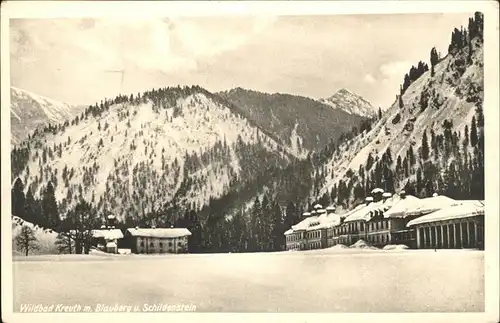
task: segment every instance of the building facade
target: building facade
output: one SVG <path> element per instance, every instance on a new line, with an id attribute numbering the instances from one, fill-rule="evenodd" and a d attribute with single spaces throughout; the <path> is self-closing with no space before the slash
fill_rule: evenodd
<path id="1" fill-rule="evenodd" d="M 460 204 L 441 210 L 432 213 L 409 222 L 408 226 L 414 230 L 416 237 L 416 247 L 420 249 L 458 249 L 465 248 L 484 249 L 484 203 L 481 201 L 467 201 Z"/>
<path id="2" fill-rule="evenodd" d="M 381 248 L 387 245 L 394 245 L 403 244 L 410 248 L 484 248 L 484 203 L 480 201 L 457 201 L 444 196 L 435 196 L 428 198 L 420 199 L 413 196 L 408 196 L 403 192 L 394 196 L 379 191 L 372 197 L 368 197 L 365 203 L 342 215 L 335 214 L 332 207 L 324 214 L 318 214 L 319 209 L 305 215 L 311 214 L 286 232 L 286 250 L 304 250 L 325 248 L 334 246 L 338 244 L 351 245 L 362 239 L 372 246 Z"/>
<path id="3" fill-rule="evenodd" d="M 126 242 L 132 253 L 145 254 L 181 253 L 188 253 L 188 238 L 191 234 L 191 232 L 184 228 L 133 228 L 126 231 L 125 238 Z"/>

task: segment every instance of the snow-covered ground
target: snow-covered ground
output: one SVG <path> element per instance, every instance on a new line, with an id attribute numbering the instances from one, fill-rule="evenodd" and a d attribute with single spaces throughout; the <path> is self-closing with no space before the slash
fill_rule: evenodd
<path id="1" fill-rule="evenodd" d="M 484 253 L 480 251 L 460 250 L 381 250 L 347 249 L 339 247 L 312 251 L 250 254 L 172 255 L 71 255 L 20 257 L 13 262 L 14 288 L 14 309 L 19 312 L 21 304 L 77 304 L 95 306 L 100 303 L 108 305 L 137 305 L 141 307 L 145 304 L 195 305 L 198 312 L 427 312 L 484 312 Z"/>

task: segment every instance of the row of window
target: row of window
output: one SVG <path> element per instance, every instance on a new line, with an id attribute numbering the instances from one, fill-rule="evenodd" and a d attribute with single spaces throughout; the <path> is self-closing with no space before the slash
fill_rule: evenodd
<path id="1" fill-rule="evenodd" d="M 374 244 L 380 244 L 389 243 L 390 241 L 390 236 L 389 234 L 386 234 L 382 235 L 368 235 L 367 238 L 368 242 Z"/>
<path id="2" fill-rule="evenodd" d="M 292 234 L 286 236 L 286 241 L 289 242 L 297 241 L 302 240 L 301 234 Z M 308 239 L 316 238 L 320 238 L 321 236 L 321 231 L 314 231 L 310 232 L 307 232 L 306 234 Z"/>
<path id="3" fill-rule="evenodd" d="M 352 223 L 346 223 L 338 227 L 333 228 L 327 230 L 327 234 L 328 238 L 345 234 L 354 233 L 358 228 L 361 232 L 365 230 L 365 228 L 370 232 L 387 229 L 389 229 L 389 220 L 386 219 L 374 222 L 370 222 L 366 224 L 362 222 Z M 301 234 L 293 234 L 286 237 L 287 242 L 298 241 L 302 239 Z M 321 231 L 314 231 L 310 232 L 307 232 L 307 237 L 308 239 L 321 237 Z"/>
<path id="4" fill-rule="evenodd" d="M 160 248 L 163 248 L 164 245 L 163 242 L 159 242 L 159 244 L 158 244 Z M 153 248 L 154 247 L 154 243 L 152 242 L 150 242 L 149 247 Z M 168 247 L 172 247 L 173 245 L 173 243 L 172 242 L 168 242 Z M 177 244 L 180 248 L 183 245 L 182 242 L 178 242 Z M 144 241 L 141 241 L 140 244 L 141 247 L 144 247 Z"/>

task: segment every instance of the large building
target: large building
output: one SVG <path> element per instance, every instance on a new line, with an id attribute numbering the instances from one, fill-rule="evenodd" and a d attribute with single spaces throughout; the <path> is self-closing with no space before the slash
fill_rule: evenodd
<path id="1" fill-rule="evenodd" d="M 473 248 L 484 249 L 484 201 L 473 200 L 471 201 L 462 201 L 452 206 L 436 211 L 415 219 L 408 223 L 408 227 L 412 228 L 416 233 L 417 248 L 427 249 L 428 248 L 448 248 L 452 249 L 461 248 Z"/>
<path id="2" fill-rule="evenodd" d="M 124 240 L 128 248 L 130 248 L 132 253 L 156 254 L 159 253 L 186 253 L 188 250 L 188 237 L 192 234 L 187 228 L 130 228 L 126 231 Z"/>
<path id="3" fill-rule="evenodd" d="M 313 211 L 304 213 L 305 219 L 285 232 L 287 250 L 302 250 L 326 248 L 338 244 L 351 245 L 362 239 L 375 247 L 382 247 L 386 245 L 403 244 L 411 248 L 482 248 L 484 241 L 484 204 L 480 201 L 459 201 L 443 196 L 434 195 L 433 197 L 421 199 L 407 194 L 403 191 L 398 195 L 387 194 L 380 189 L 375 189 L 365 202 L 344 214 L 335 214 L 333 206 L 323 210 L 321 205 L 316 205 Z"/>

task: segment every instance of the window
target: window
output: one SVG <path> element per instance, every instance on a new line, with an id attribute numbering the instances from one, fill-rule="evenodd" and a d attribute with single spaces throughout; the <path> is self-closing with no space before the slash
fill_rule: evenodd
<path id="1" fill-rule="evenodd" d="M 172 247 L 173 244 L 171 243 L 173 242 L 169 242 L 169 247 Z"/>
<path id="2" fill-rule="evenodd" d="M 150 242 L 150 247 L 154 247 L 154 246 L 153 242 Z"/>
<path id="3" fill-rule="evenodd" d="M 163 247 L 163 243 L 161 242 L 159 242 L 160 249 L 161 248 Z"/>

